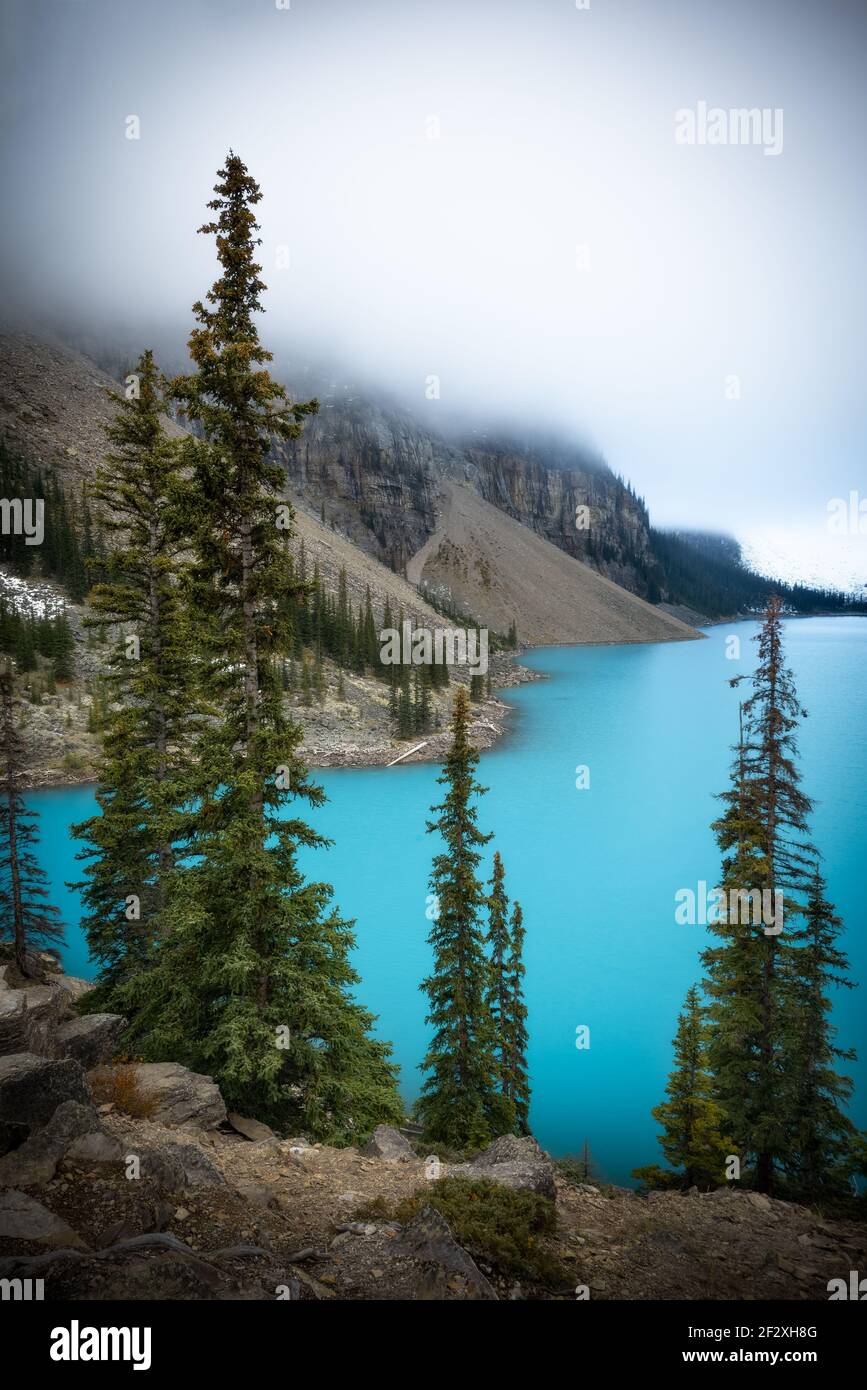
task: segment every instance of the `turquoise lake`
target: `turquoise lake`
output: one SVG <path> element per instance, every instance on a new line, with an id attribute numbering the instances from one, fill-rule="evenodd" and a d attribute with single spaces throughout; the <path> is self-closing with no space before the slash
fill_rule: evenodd
<path id="1" fill-rule="evenodd" d="M 522 659 L 549 679 L 504 693 L 513 710 L 510 735 L 481 759 L 480 827 L 494 832 L 486 867 L 496 846 L 504 858 L 509 893 L 524 905 L 534 1133 L 555 1155 L 577 1151 L 586 1139 L 605 1178 L 627 1184 L 633 1167 L 660 1159 L 650 1109 L 662 1099 L 678 1010 L 689 985 L 700 978 L 699 953 L 708 938 L 703 927 L 675 924 L 675 892 L 717 879 L 718 855 L 709 826 L 726 783 L 740 695 L 727 684 L 730 676 L 753 668 L 755 623 L 709 628 L 706 640 L 674 644 L 538 649 Z M 425 1001 L 417 986 L 430 968 L 426 911 L 433 836 L 424 833 L 429 806 L 438 799 L 435 764 L 378 769 L 327 770 L 317 774 L 330 800 L 311 819 L 335 846 L 302 856 L 306 874 L 332 883 L 342 912 L 357 919 L 359 998 L 378 1015 L 378 1031 L 393 1042 L 406 1100 L 415 1098 L 426 1037 Z M 800 738 L 804 790 L 816 800 L 812 835 L 823 853 L 830 894 L 846 924 L 845 946 L 859 990 L 837 992 L 834 1005 L 840 1045 L 857 1047 L 855 1121 L 867 1126 L 867 912 L 863 882 L 867 812 L 867 617 L 787 621 L 786 651 L 808 714 Z M 90 787 L 32 792 L 27 801 L 41 812 L 42 860 L 67 923 L 66 968 L 79 976 L 92 974 L 78 924 L 78 899 L 63 886 L 79 872 L 67 827 L 93 811 Z M 590 789 L 576 790 L 576 766 L 590 767 Z M 576 1049 L 576 1028 L 590 1027 L 590 1048 Z M 727 638 L 740 638 L 740 659 L 726 657 Z"/>

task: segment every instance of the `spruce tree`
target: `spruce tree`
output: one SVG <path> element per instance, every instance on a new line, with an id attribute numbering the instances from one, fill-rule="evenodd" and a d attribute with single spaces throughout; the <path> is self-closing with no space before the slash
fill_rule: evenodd
<path id="1" fill-rule="evenodd" d="M 468 741 L 469 703 L 466 687 L 459 686 L 455 698 L 452 723 L 452 742 L 438 783 L 446 789 L 443 801 L 432 808 L 436 818 L 428 822 L 427 831 L 441 835 L 445 848 L 434 857 L 429 886 L 439 905 L 428 939 L 433 951 L 433 973 L 421 983 L 431 1006 L 427 1019 L 434 1032 L 421 1068 L 427 1074 L 417 1106 L 419 1118 L 429 1138 L 461 1148 L 473 1148 L 508 1130 L 510 1117 L 497 1088 L 492 1024 L 486 1000 L 489 967 L 484 949 L 484 931 L 479 919 L 487 898 L 477 872 L 483 846 L 492 838 L 478 829 L 475 799 L 485 791 L 474 778 L 479 754 Z"/>
<path id="2" fill-rule="evenodd" d="M 723 1134 L 724 1113 L 713 1097 L 713 1079 L 708 1068 L 708 1027 L 698 988 L 695 984 L 688 991 L 683 1010 L 679 1016 L 676 1036 L 673 1042 L 675 1063 L 666 1087 L 667 1100 L 652 1110 L 653 1116 L 664 1129 L 658 1140 L 667 1161 L 680 1176 L 684 1188 L 719 1186 L 725 1179 L 725 1160 L 732 1147 Z M 639 1170 L 645 1177 L 654 1170 Z"/>
<path id="3" fill-rule="evenodd" d="M 379 658 L 379 647 L 372 605 L 369 584 L 366 588 L 364 612 L 361 621 L 361 646 L 363 654 L 363 669 L 376 670 Z"/>
<path id="4" fill-rule="evenodd" d="M 803 715 L 791 672 L 783 661 L 781 601 L 770 598 L 758 638 L 758 662 L 751 680 L 753 690 L 742 706 L 742 730 L 733 766 L 732 787 L 722 796 L 726 809 L 714 827 L 723 857 L 722 888 L 730 905 L 732 893 L 760 893 L 775 901 L 775 893 L 783 892 L 784 914 L 783 931 L 768 930 L 768 922 L 727 920 L 753 914 L 728 912 L 710 928 L 724 943 L 703 953 L 712 1024 L 711 1061 L 728 1124 L 737 1144 L 753 1165 L 753 1179 L 759 1191 L 772 1191 L 775 1173 L 784 1162 L 787 1139 L 783 1074 L 784 982 L 792 949 L 791 923 L 798 912 L 815 854 L 807 839 L 807 818 L 812 805 L 801 789 L 797 762 L 796 728 Z"/>
<path id="5" fill-rule="evenodd" d="M 51 625 L 52 634 L 51 653 L 53 677 L 59 682 L 65 683 L 72 679 L 75 673 L 74 660 L 75 641 L 67 618 L 62 614 L 54 619 Z"/>
<path id="6" fill-rule="evenodd" d="M 286 563 L 284 537 L 291 529 L 291 509 L 282 502 L 283 470 L 268 459 L 272 440 L 295 438 L 317 402 L 293 404 L 266 369 L 271 356 L 260 344 L 255 322 L 261 307 L 255 212 L 262 194 L 240 159 L 230 151 L 209 205 L 217 216 L 199 230 L 215 235 L 222 274 L 195 313 L 198 323 L 189 342 L 195 372 L 177 380 L 172 389 L 186 416 L 200 428 L 183 505 L 193 548 L 189 597 L 200 622 L 196 652 L 201 679 L 212 699 L 215 719 L 197 738 L 193 754 L 197 788 L 189 839 L 194 858 L 172 881 L 170 929 L 148 971 L 134 979 L 136 1045 L 146 1058 L 178 1060 L 216 1076 L 229 1106 L 339 1143 L 402 1114 L 388 1046 L 369 1035 L 373 1020 L 350 996 L 358 980 L 350 962 L 352 926 L 329 906 L 330 887 L 305 881 L 298 867 L 298 850 L 325 842 L 298 814 L 284 815 L 294 798 L 318 806 L 324 798 L 297 753 L 303 733 L 284 713 L 279 666 L 293 643 L 288 613 L 300 583 Z"/>
<path id="7" fill-rule="evenodd" d="M 770 1058 L 765 1047 L 765 960 L 769 951 L 778 952 L 777 944 L 770 947 L 761 923 L 730 921 L 726 912 L 708 929 L 722 944 L 705 949 L 701 958 L 707 974 L 705 982 L 711 1028 L 709 1044 L 710 1065 L 715 1079 L 715 1094 L 723 1108 L 728 1129 L 744 1162 L 752 1164 L 763 1142 L 776 1152 L 784 1146 L 784 1120 L 781 1087 L 782 1054 L 776 1037 Z M 753 783 L 746 776 L 742 708 L 741 733 L 734 751 L 731 788 L 721 796 L 727 808 L 714 827 L 723 855 L 720 889 L 725 895 L 761 888 L 766 876 L 760 803 Z"/>
<path id="8" fill-rule="evenodd" d="M 525 935 L 522 906 L 516 901 L 513 905 L 510 927 L 509 952 L 506 974 L 507 995 L 506 1032 L 508 1066 L 506 1084 L 506 1094 L 514 1109 L 514 1123 L 517 1134 L 530 1134 L 529 1117 L 531 1094 L 527 1062 L 528 1033 L 526 1024 L 527 1010 L 524 1000 L 523 984 L 525 973 L 523 961 L 523 947 Z"/>
<path id="9" fill-rule="evenodd" d="M 806 1184 L 838 1169 L 848 1142 L 849 1124 L 837 1105 L 849 1095 L 849 1081 L 834 1074 L 831 1061 L 852 1055 L 834 1048 L 823 990 L 828 983 L 845 984 L 845 961 L 834 944 L 839 924 L 816 881 L 817 852 L 808 839 L 809 798 L 802 792 L 797 761 L 797 726 L 805 714 L 783 654 L 781 600 L 770 597 L 758 639 L 758 660 L 749 697 L 741 707 L 741 733 L 733 764 L 731 788 L 722 797 L 726 809 L 714 826 L 723 857 L 722 887 L 728 898 L 728 911 L 709 928 L 722 942 L 703 953 L 711 1028 L 709 1054 L 717 1098 L 725 1114 L 726 1127 L 751 1169 L 750 1180 L 765 1193 L 783 1178 Z M 730 912 L 733 893 L 783 893 L 783 919 L 772 923 L 742 919 L 747 914 Z"/>
<path id="10" fill-rule="evenodd" d="M 835 1030 L 830 1021 L 831 1003 L 827 993 L 831 987 L 853 988 L 847 976 L 848 961 L 837 944 L 843 924 L 828 900 L 825 883 L 817 863 L 810 884 L 803 926 L 797 933 L 798 946 L 789 963 L 789 977 L 785 984 L 784 1046 L 786 1059 L 785 1082 L 788 1121 L 792 1127 L 785 1172 L 795 1190 L 809 1196 L 848 1191 L 856 1129 L 842 1108 L 853 1092 L 853 1080 L 837 1071 L 835 1063 L 855 1060 L 855 1052 L 834 1045 Z"/>
<path id="11" fill-rule="evenodd" d="M 493 870 L 487 902 L 488 917 L 487 942 L 490 969 L 486 1000 L 493 1028 L 498 1083 L 504 1094 L 508 1096 L 510 1069 L 510 1042 L 508 1031 L 510 1014 L 509 985 L 507 974 L 510 948 L 510 937 L 508 916 L 509 900 L 505 891 L 505 871 L 499 852 L 494 852 Z"/>
<path id="12" fill-rule="evenodd" d="M 23 977 L 29 975 L 27 956 L 29 948 L 60 945 L 65 938 L 59 910 L 48 902 L 47 876 L 39 865 L 35 851 L 38 841 L 38 813 L 25 807 L 20 790 L 21 781 L 25 770 L 25 747 L 15 722 L 12 674 L 7 670 L 0 672 L 0 756 L 2 760 L 0 787 L 0 938 L 12 942 L 16 966 Z"/>
<path id="13" fill-rule="evenodd" d="M 163 431 L 164 386 L 150 350 L 137 362 L 135 391 L 124 395 L 109 393 L 118 413 L 107 431 L 110 447 L 106 463 L 98 469 L 90 494 L 105 510 L 104 528 L 112 540 L 101 564 L 101 579 L 90 592 L 91 627 L 112 624 L 115 638 L 107 676 L 108 700 L 103 727 L 103 761 L 95 798 L 101 812 L 73 829 L 82 841 L 84 920 L 90 952 L 100 968 L 96 987 L 85 1003 L 88 1010 L 115 1007 L 115 986 L 145 963 L 158 934 L 179 835 L 178 811 L 185 798 L 183 777 L 187 756 L 185 743 L 197 727 L 190 658 L 191 628 L 180 591 L 181 549 L 187 542 L 176 506 L 182 467 L 189 454 Z"/>

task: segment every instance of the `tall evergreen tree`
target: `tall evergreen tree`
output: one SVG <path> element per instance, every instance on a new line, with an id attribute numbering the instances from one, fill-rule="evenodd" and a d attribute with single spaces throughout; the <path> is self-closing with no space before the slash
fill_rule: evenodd
<path id="1" fill-rule="evenodd" d="M 200 430 L 184 505 L 194 551 L 189 594 L 200 624 L 197 654 L 201 678 L 213 701 L 215 721 L 197 737 L 194 754 L 197 782 L 190 843 L 194 858 L 183 874 L 172 877 L 171 927 L 148 971 L 134 979 L 137 1045 L 146 1057 L 177 1059 L 215 1075 L 229 1104 L 331 1140 L 343 1140 L 402 1114 L 387 1045 L 369 1035 L 373 1019 L 349 995 L 357 980 L 349 959 L 353 938 L 350 924 L 329 907 L 330 887 L 305 881 L 297 865 L 298 849 L 325 843 L 304 820 L 283 815 L 293 797 L 317 806 L 324 799 L 297 753 L 302 731 L 284 713 L 279 666 L 293 643 L 287 609 L 300 583 L 286 563 L 283 540 L 291 525 L 291 510 L 281 501 L 284 472 L 267 458 L 273 439 L 295 438 L 317 402 L 292 404 L 266 369 L 271 356 L 259 342 L 254 316 L 261 310 L 255 210 L 262 194 L 240 159 L 231 151 L 219 175 L 211 207 L 217 217 L 199 230 L 215 235 L 222 274 L 195 313 L 198 323 L 189 342 L 195 372 L 174 382 L 174 396 Z"/>
<path id="2" fill-rule="evenodd" d="M 516 901 L 513 905 L 510 927 L 509 953 L 506 972 L 507 996 L 506 1031 L 508 1068 L 506 1086 L 506 1094 L 514 1109 L 515 1129 L 520 1134 L 530 1134 L 529 1113 L 531 1094 L 527 1062 L 528 1033 L 526 1024 L 527 1010 L 524 1000 L 523 984 L 525 973 L 523 961 L 523 946 L 525 935 L 522 906 Z"/>
<path id="3" fill-rule="evenodd" d="M 784 1042 L 786 1060 L 785 1083 L 788 1116 L 792 1129 L 786 1165 L 787 1176 L 797 1190 L 809 1195 L 848 1190 L 855 1126 L 841 1108 L 852 1095 L 853 1080 L 837 1071 L 835 1063 L 855 1060 L 855 1052 L 834 1045 L 835 1030 L 830 1021 L 831 1004 L 827 991 L 832 987 L 853 988 L 847 976 L 848 961 L 837 945 L 842 923 L 827 898 L 826 886 L 817 863 L 810 885 L 803 926 L 797 934 L 798 946 L 791 959 L 786 987 Z"/>
<path id="4" fill-rule="evenodd" d="M 717 1186 L 725 1180 L 725 1160 L 732 1147 L 723 1134 L 724 1116 L 722 1109 L 713 1096 L 713 1079 L 708 1068 L 708 1028 L 698 989 L 694 984 L 688 991 L 673 1044 L 675 1063 L 666 1087 L 667 1100 L 653 1109 L 652 1115 L 663 1128 L 659 1141 L 667 1162 L 680 1174 L 684 1188 Z M 652 1170 L 639 1170 L 646 1174 Z"/>
<path id="5" fill-rule="evenodd" d="M 781 602 L 770 598 L 758 638 L 758 660 L 749 697 L 741 707 L 741 733 L 734 757 L 731 788 L 721 796 L 726 808 L 714 827 L 723 856 L 722 888 L 727 895 L 728 911 L 710 929 L 722 943 L 703 952 L 711 1029 L 709 1053 L 716 1094 L 726 1116 L 726 1126 L 752 1170 L 751 1179 L 759 1190 L 769 1192 L 780 1177 L 801 1168 L 800 1149 L 806 1134 L 793 1115 L 804 1102 L 803 1078 L 795 1085 L 794 1078 L 806 1054 L 793 1044 L 793 1028 L 815 1029 L 817 1015 L 813 1012 L 811 1025 L 795 1019 L 794 1003 L 804 1004 L 815 981 L 815 969 L 803 952 L 809 936 L 797 924 L 813 917 L 816 931 L 816 902 L 810 907 L 817 855 L 808 838 L 809 798 L 802 792 L 797 761 L 797 727 L 804 713 L 783 651 Z M 747 894 L 783 895 L 782 921 L 754 920 L 746 910 Z M 846 1126 L 834 1100 L 835 1120 L 826 1112 L 821 1132 L 833 1151 Z M 821 1047 L 813 1034 L 813 1064 L 832 1055 L 826 1015 Z M 820 932 L 823 950 L 834 950 L 828 919 Z M 829 957 L 818 969 L 836 971 L 840 963 Z M 741 912 L 730 911 L 734 894 L 741 894 Z M 824 1101 L 832 1103 L 832 1092 L 825 1086 Z M 792 1100 L 799 1089 L 803 1101 Z"/>
<path id="6" fill-rule="evenodd" d="M 801 789 L 797 763 L 796 728 L 804 714 L 783 655 L 781 604 L 776 596 L 769 601 L 758 637 L 758 660 L 749 697 L 742 706 L 742 731 L 733 768 L 732 788 L 722 796 L 726 809 L 714 827 L 723 856 L 722 887 L 731 903 L 731 893 L 784 894 L 784 920 L 791 924 L 806 883 L 806 872 L 816 856 L 806 837 L 810 802 Z M 711 1056 L 719 1096 L 736 1141 L 754 1165 L 754 1181 L 760 1191 L 770 1191 L 786 1148 L 782 989 L 792 945 L 790 931 L 768 930 L 768 922 L 727 919 L 750 915 L 743 910 L 710 927 L 724 943 L 703 953 L 713 1029 Z"/>
<path id="7" fill-rule="evenodd" d="M 12 674 L 8 670 L 0 672 L 0 756 L 3 760 L 0 786 L 0 938 L 11 941 L 18 970 L 24 977 L 29 974 L 27 959 L 28 948 L 60 944 L 65 937 L 59 910 L 48 902 L 47 876 L 39 865 L 35 851 L 38 841 L 38 813 L 25 807 L 20 790 L 21 780 L 25 770 L 25 746 L 15 722 Z"/>
<path id="8" fill-rule="evenodd" d="M 181 549 L 188 543 L 177 508 L 182 467 L 189 453 L 166 436 L 161 421 L 165 390 L 151 351 L 145 351 L 136 365 L 134 391 L 123 396 L 110 393 L 118 413 L 107 431 L 110 447 L 106 465 L 99 468 L 90 494 L 105 510 L 104 526 L 113 542 L 102 560 L 101 579 L 90 592 L 91 627 L 113 624 L 116 637 L 107 675 L 109 701 L 103 729 L 103 764 L 95 798 L 101 812 L 73 828 L 85 845 L 78 857 L 86 862 L 82 884 L 89 949 L 100 969 L 96 990 L 86 1000 L 89 1010 L 115 1006 L 115 986 L 144 963 L 158 935 L 179 834 L 178 809 L 184 800 L 185 741 L 194 734 L 197 714 L 190 659 L 191 629 L 180 591 Z"/>
<path id="9" fill-rule="evenodd" d="M 487 937 L 490 971 L 486 999 L 493 1029 L 498 1083 L 504 1094 L 508 1096 L 510 1069 L 510 1041 L 508 1034 L 510 1011 L 508 967 L 511 942 L 508 917 L 509 901 L 505 889 L 505 871 L 499 852 L 494 852 L 493 870 L 487 902 L 488 916 Z"/>
<path id="10" fill-rule="evenodd" d="M 709 1049 L 716 1095 L 726 1115 L 728 1128 L 744 1162 L 753 1163 L 762 1146 L 777 1153 L 785 1144 L 781 1070 L 783 1061 L 779 1037 L 773 1034 L 771 1051 L 767 1046 L 769 1016 L 766 1007 L 766 957 L 773 951 L 775 959 L 780 949 L 775 940 L 771 946 L 762 924 L 730 919 L 726 911 L 708 928 L 722 943 L 704 950 L 701 957 L 707 973 L 705 988 L 709 1001 L 708 1016 L 711 1026 Z M 723 855 L 720 888 L 729 902 L 731 893 L 760 891 L 766 879 L 761 808 L 755 784 L 746 777 L 742 707 L 741 732 L 733 757 L 731 788 L 721 796 L 727 808 L 714 827 Z"/>
<path id="11" fill-rule="evenodd" d="M 421 1069 L 427 1073 L 416 1111 L 429 1137 L 462 1148 L 479 1146 L 498 1133 L 507 1132 L 512 1114 L 497 1089 L 493 1031 L 485 997 L 489 971 L 480 916 L 487 898 L 477 872 L 483 846 L 492 838 L 478 829 L 475 798 L 484 792 L 474 778 L 479 752 L 468 741 L 469 703 L 466 687 L 460 685 L 455 696 L 452 725 L 452 741 L 439 782 L 445 789 L 443 801 L 432 808 L 436 818 L 428 822 L 427 831 L 440 834 L 446 848 L 435 856 L 429 885 L 439 907 L 428 938 L 434 955 L 433 972 L 420 986 L 428 995 L 430 1010 L 427 1019 L 434 1031 Z"/>

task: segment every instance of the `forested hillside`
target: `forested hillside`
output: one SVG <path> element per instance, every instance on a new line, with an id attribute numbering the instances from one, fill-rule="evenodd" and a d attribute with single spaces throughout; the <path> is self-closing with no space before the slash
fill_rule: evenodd
<path id="1" fill-rule="evenodd" d="M 652 561 L 648 568 L 649 599 L 653 602 L 666 601 L 685 605 L 699 613 L 714 617 L 760 612 L 771 593 L 779 594 L 787 610 L 802 614 L 821 612 L 865 612 L 867 605 L 835 590 L 792 585 L 755 574 L 743 564 L 739 544 L 729 536 L 695 532 L 664 531 L 651 528 Z"/>

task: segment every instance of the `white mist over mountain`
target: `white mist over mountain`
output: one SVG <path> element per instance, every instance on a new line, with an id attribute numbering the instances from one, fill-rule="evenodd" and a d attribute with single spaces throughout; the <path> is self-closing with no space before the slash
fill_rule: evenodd
<path id="1" fill-rule="evenodd" d="M 197 234 L 218 166 L 232 145 L 261 184 L 262 259 L 267 290 L 263 338 L 288 362 L 336 361 L 428 414 L 432 378 L 443 411 L 586 439 L 646 498 L 656 524 L 729 531 L 742 538 L 772 525 L 781 554 L 797 554 L 828 498 L 865 485 L 867 279 L 862 245 L 867 199 L 859 171 L 867 138 L 867 7 L 844 0 L 729 0 L 595 0 L 582 10 L 569 0 L 440 0 L 433 6 L 389 0 L 293 0 L 290 9 L 262 0 L 8 0 L 1 13 L 6 61 L 0 78 L 5 211 L 3 301 L 20 313 L 136 347 L 169 339 L 181 350 L 191 325 L 190 305 L 215 278 L 213 244 Z M 750 141 L 738 110 L 772 113 Z M 678 143 L 683 111 L 696 112 L 696 144 Z"/>
<path id="2" fill-rule="evenodd" d="M 867 598 L 867 535 L 832 535 L 811 526 L 790 525 L 782 528 L 760 528 L 742 533 L 736 538 L 740 541 L 743 561 L 758 573 L 793 584 L 803 584 L 810 587 L 825 587 Z"/>

